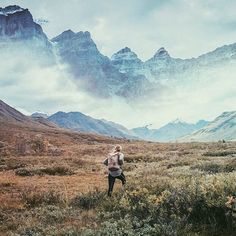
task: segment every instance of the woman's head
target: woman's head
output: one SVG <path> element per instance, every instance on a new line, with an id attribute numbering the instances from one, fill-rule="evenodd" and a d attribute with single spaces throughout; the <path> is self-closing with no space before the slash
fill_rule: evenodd
<path id="1" fill-rule="evenodd" d="M 115 152 L 121 152 L 122 148 L 120 145 L 116 145 L 114 149 Z"/>

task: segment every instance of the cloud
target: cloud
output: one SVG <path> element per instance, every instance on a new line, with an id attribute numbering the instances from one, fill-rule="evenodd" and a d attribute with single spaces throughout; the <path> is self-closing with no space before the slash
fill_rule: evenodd
<path id="1" fill-rule="evenodd" d="M 38 110 L 51 114 L 60 111 L 79 111 L 96 118 L 104 118 L 124 125 L 130 128 L 146 125 L 152 123 L 154 127 L 159 127 L 176 118 L 180 118 L 189 122 L 195 122 L 202 118 L 210 120 L 214 118 L 222 112 L 229 110 L 234 110 L 236 105 L 236 92 L 234 76 L 236 73 L 235 64 L 202 71 L 198 76 L 199 80 L 197 80 L 195 75 L 189 76 L 175 84 L 169 83 L 170 88 L 154 95 L 128 103 L 124 99 L 116 97 L 109 99 L 101 99 L 93 97 L 77 87 L 70 76 L 66 71 L 66 65 L 60 64 L 56 64 L 49 66 L 41 66 L 35 54 L 28 54 L 26 59 L 22 60 L 22 56 L 26 50 L 17 46 L 17 50 L 12 50 L 1 51 L 1 55 L 2 61 L 0 69 L 0 92 L 2 100 L 28 114 L 32 113 Z"/>

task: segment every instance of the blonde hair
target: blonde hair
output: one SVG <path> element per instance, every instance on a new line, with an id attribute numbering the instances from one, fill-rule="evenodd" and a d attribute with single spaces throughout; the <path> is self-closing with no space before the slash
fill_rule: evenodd
<path id="1" fill-rule="evenodd" d="M 119 152 L 121 152 L 122 148 L 120 145 L 116 145 L 114 149 L 114 151 Z"/>

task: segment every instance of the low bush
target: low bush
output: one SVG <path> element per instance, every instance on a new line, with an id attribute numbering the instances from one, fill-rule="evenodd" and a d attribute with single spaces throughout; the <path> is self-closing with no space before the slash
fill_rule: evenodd
<path id="1" fill-rule="evenodd" d="M 217 157 L 226 156 L 236 155 L 236 151 L 219 151 L 217 152 L 206 152 L 201 155 L 206 156 L 213 156 L 211 157 L 217 156 L 215 157 L 219 156 Z"/>
<path id="2" fill-rule="evenodd" d="M 235 197 L 236 187 L 234 183 L 236 177 L 233 173 L 215 176 L 212 175 L 207 178 L 193 179 L 182 181 L 176 185 L 171 186 L 160 193 L 158 189 L 154 190 L 152 186 L 148 188 L 137 187 L 127 190 L 125 195 L 115 195 L 114 198 L 103 201 L 103 210 L 100 216 L 103 222 L 107 222 L 102 225 L 104 234 L 111 231 L 116 232 L 114 235 L 119 235 L 118 232 L 124 235 L 144 235 L 139 232 L 146 232 L 146 235 L 187 235 L 191 232 L 199 233 L 199 235 L 213 235 L 231 235 L 236 229 L 236 201 Z M 126 217 L 130 220 L 126 221 L 127 228 L 122 227 L 119 223 Z"/>
<path id="3" fill-rule="evenodd" d="M 54 167 L 49 167 L 41 169 L 37 172 L 40 174 L 55 175 L 71 175 L 75 173 L 68 167 L 62 166 L 52 166 Z"/>
<path id="4" fill-rule="evenodd" d="M 82 209 L 88 210 L 91 209 L 95 208 L 101 204 L 104 199 L 107 193 L 96 190 L 97 191 L 92 192 L 84 193 L 86 194 L 81 194 L 72 199 L 71 204 L 69 205 L 79 207 Z"/>
<path id="5" fill-rule="evenodd" d="M 19 176 L 24 176 L 22 177 L 27 176 L 33 176 L 34 175 L 33 171 L 30 170 L 25 168 L 20 168 L 16 170 L 15 169 L 15 174 Z"/>
<path id="6" fill-rule="evenodd" d="M 192 168 L 190 169 L 198 169 L 202 171 L 204 171 L 210 174 L 214 174 L 218 173 L 227 172 L 227 173 L 232 172 L 236 170 L 236 163 L 232 163 L 222 164 L 212 163 L 212 162 L 210 163 L 206 163 L 190 167 Z"/>
<path id="7" fill-rule="evenodd" d="M 59 204 L 64 203 L 64 200 L 61 194 L 57 192 L 53 191 L 43 192 L 39 192 L 31 190 L 27 190 L 21 195 L 21 199 L 25 206 L 30 207 L 28 208 L 37 207 L 41 205 L 55 205 Z"/>
<path id="8" fill-rule="evenodd" d="M 16 170 L 15 173 L 16 175 L 23 176 L 43 175 L 60 175 L 58 176 L 71 175 L 75 173 L 68 167 L 62 166 L 51 166 L 53 167 L 49 167 L 37 169 L 31 169 L 21 168 Z"/>

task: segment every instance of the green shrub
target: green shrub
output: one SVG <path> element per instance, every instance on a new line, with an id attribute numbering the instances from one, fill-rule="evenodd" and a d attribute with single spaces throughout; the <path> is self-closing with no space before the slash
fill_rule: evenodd
<path id="1" fill-rule="evenodd" d="M 67 175 L 71 175 L 75 173 L 68 167 L 62 166 L 52 166 L 54 167 L 49 167 L 38 170 L 39 175 L 40 174 L 55 175 L 62 175 L 60 176 Z"/>
<path id="2" fill-rule="evenodd" d="M 35 209 L 36 214 L 35 215 L 44 225 L 48 225 L 59 224 L 63 222 L 67 216 L 68 215 L 67 210 L 68 209 L 61 208 L 57 206 L 53 205 L 49 205 L 47 206 L 43 206 Z"/>
<path id="3" fill-rule="evenodd" d="M 21 176 L 33 176 L 34 174 L 32 171 L 25 168 L 20 168 L 16 170 L 15 173 L 16 175 Z"/>
<path id="4" fill-rule="evenodd" d="M 106 194 L 107 193 L 96 190 L 97 191 L 90 192 L 83 194 L 81 194 L 75 197 L 71 202 L 71 206 L 74 206 L 79 207 L 83 209 L 87 210 L 95 208 L 100 204 L 101 204 L 104 199 L 105 199 Z"/>
<path id="5" fill-rule="evenodd" d="M 206 156 L 218 156 L 218 157 L 222 156 L 226 156 L 235 155 L 236 153 L 236 151 L 219 151 L 217 152 L 206 152 L 201 155 Z"/>
<path id="6" fill-rule="evenodd" d="M 42 175 L 60 175 L 58 176 L 71 175 L 75 173 L 68 167 L 62 166 L 51 166 L 53 167 L 49 167 L 38 169 L 32 169 L 20 168 L 15 171 L 15 174 L 21 176 L 25 176 Z"/>
<path id="7" fill-rule="evenodd" d="M 236 164 L 232 162 L 232 163 L 223 164 L 209 163 L 205 163 L 200 165 L 192 166 L 191 169 L 198 169 L 202 171 L 204 171 L 210 174 L 214 174 L 218 173 L 227 172 L 227 173 L 232 172 L 236 170 Z"/>

